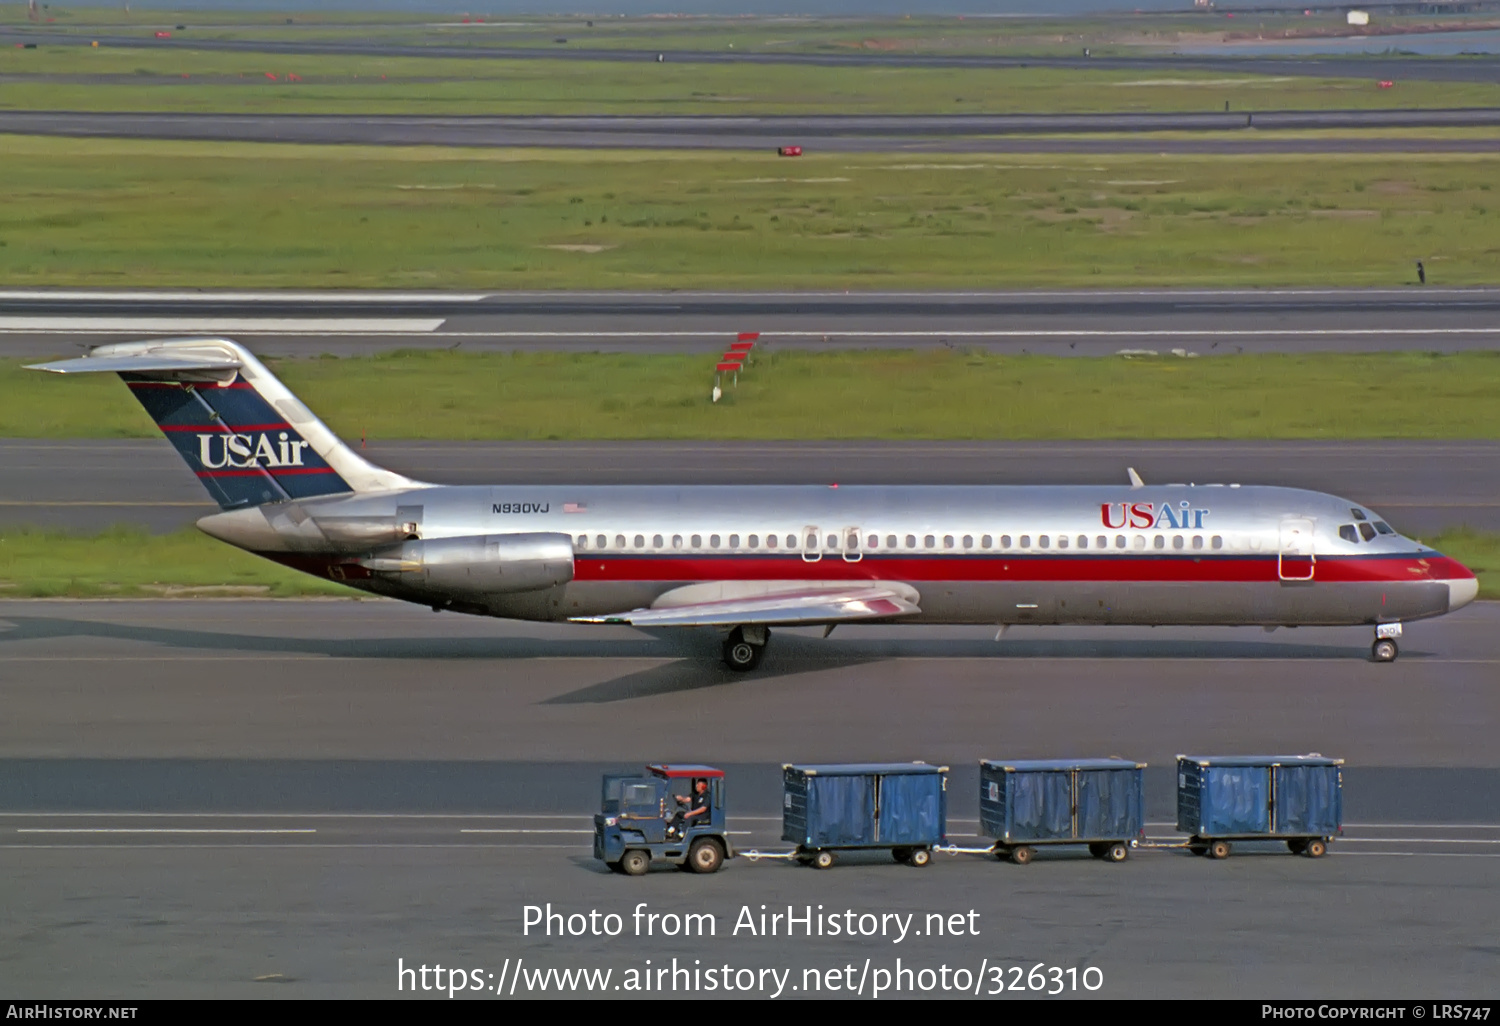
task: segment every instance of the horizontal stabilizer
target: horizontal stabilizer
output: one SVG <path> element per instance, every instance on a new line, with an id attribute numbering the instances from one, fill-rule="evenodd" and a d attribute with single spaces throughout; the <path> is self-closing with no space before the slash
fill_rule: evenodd
<path id="1" fill-rule="evenodd" d="M 242 362 L 230 356 L 212 353 L 194 354 L 162 353 L 156 354 L 110 356 L 89 356 L 30 366 L 25 368 L 63 374 L 95 372 L 169 374 L 177 372 L 239 370 Z"/>
<path id="2" fill-rule="evenodd" d="M 907 585 L 896 583 L 873 584 L 854 582 L 712 582 L 675 589 L 660 597 L 651 607 L 606 616 L 574 618 L 573 622 L 629 624 L 635 626 L 708 626 L 825 624 L 900 617 L 920 613 L 917 592 Z"/>

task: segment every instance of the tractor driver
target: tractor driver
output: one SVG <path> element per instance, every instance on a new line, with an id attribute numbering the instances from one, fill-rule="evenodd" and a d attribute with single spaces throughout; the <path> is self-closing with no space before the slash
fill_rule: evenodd
<path id="1" fill-rule="evenodd" d="M 682 836 L 688 824 L 688 820 L 706 818 L 709 812 L 708 783 L 706 779 L 696 777 L 692 783 L 692 792 L 686 796 L 676 796 L 677 803 L 684 807 L 677 810 L 671 823 L 671 831 L 676 836 Z"/>

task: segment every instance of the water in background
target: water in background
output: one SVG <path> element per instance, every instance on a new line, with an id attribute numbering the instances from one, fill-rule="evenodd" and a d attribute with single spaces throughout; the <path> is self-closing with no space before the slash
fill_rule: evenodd
<path id="1" fill-rule="evenodd" d="M 1193 56 L 1288 56 L 1405 53 L 1429 56 L 1450 56 L 1464 54 L 1500 54 L 1500 30 L 1430 33 L 1358 37 L 1230 42 L 1173 48 L 1173 52 Z"/>

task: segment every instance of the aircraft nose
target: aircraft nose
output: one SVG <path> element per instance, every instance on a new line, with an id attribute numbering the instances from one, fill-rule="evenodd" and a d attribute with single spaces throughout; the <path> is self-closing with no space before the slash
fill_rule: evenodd
<path id="1" fill-rule="evenodd" d="M 1472 577 L 1461 579 L 1450 579 L 1446 581 L 1449 591 L 1449 597 L 1448 610 L 1452 611 L 1467 605 L 1477 597 L 1479 586 L 1478 578 Z"/>

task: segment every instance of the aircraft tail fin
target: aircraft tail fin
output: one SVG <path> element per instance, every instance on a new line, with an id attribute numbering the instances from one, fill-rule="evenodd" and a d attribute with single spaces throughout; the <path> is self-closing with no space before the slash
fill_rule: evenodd
<path id="1" fill-rule="evenodd" d="M 114 344 L 97 347 L 84 357 L 37 365 L 28 368 L 58 373 L 113 372 L 120 376 L 220 506 L 225 510 L 351 492 L 390 490 L 415 486 L 419 483 L 373 465 L 354 453 L 244 347 L 228 339 L 187 338 Z"/>

